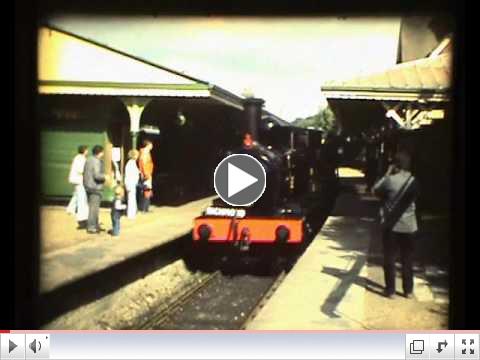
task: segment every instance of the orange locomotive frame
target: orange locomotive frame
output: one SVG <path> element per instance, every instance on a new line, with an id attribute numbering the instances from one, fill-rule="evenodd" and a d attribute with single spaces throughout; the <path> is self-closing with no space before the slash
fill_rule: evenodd
<path id="1" fill-rule="evenodd" d="M 288 229 L 288 236 L 285 240 L 285 243 L 297 244 L 302 242 L 304 238 L 304 218 L 270 217 L 259 217 L 251 216 L 243 218 L 222 217 L 208 216 L 201 216 L 194 219 L 193 238 L 194 242 L 202 240 L 200 232 L 202 226 L 209 228 L 209 237 L 205 239 L 208 243 L 212 243 L 216 242 L 220 243 L 233 243 L 246 237 L 249 243 L 275 243 L 277 240 L 277 231 L 280 227 Z"/>

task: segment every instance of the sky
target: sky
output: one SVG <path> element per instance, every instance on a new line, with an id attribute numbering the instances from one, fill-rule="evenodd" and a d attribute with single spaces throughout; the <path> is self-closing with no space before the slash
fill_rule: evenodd
<path id="1" fill-rule="evenodd" d="M 400 23 L 400 17 L 380 18 L 314 18 L 196 17 L 142 17 L 58 16 L 49 20 L 49 24 L 156 63 L 207 81 L 239 95 L 249 92 L 265 100 L 265 108 L 285 120 L 292 121 L 299 117 L 311 116 L 327 105 L 320 89 L 323 83 L 329 80 L 347 79 L 354 76 L 383 70 L 396 63 Z"/>

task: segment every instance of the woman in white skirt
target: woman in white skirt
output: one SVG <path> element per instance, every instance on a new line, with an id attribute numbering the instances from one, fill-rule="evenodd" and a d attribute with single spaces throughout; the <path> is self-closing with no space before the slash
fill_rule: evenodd
<path id="1" fill-rule="evenodd" d="M 131 149 L 128 154 L 129 159 L 126 165 L 125 170 L 125 179 L 124 181 L 127 192 L 127 217 L 132 219 L 136 217 L 135 216 L 137 211 L 137 187 L 139 180 L 140 172 L 137 165 L 137 160 L 140 152 L 135 149 Z"/>
<path id="2" fill-rule="evenodd" d="M 71 165 L 69 176 L 69 181 L 74 187 L 74 191 L 71 199 L 67 207 L 66 211 L 71 214 L 76 216 L 76 219 L 80 228 L 85 228 L 89 210 L 86 191 L 83 185 L 83 173 L 88 152 L 88 148 L 84 145 L 80 145 L 78 148 L 78 153 L 74 158 Z"/>

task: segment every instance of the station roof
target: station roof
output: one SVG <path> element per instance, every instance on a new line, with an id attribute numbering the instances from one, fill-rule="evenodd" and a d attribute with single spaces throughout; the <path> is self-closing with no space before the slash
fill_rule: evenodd
<path id="1" fill-rule="evenodd" d="M 81 95 L 125 96 L 138 97 L 174 97 L 211 98 L 239 109 L 243 109 L 242 98 L 228 91 L 208 82 L 120 51 L 68 32 L 48 26 L 40 28 L 38 32 L 38 93 L 43 94 Z"/>
<path id="2" fill-rule="evenodd" d="M 452 55 L 450 42 L 442 42 L 439 48 L 433 51 L 429 57 L 421 59 L 398 64 L 385 71 L 357 77 L 344 81 L 333 81 L 325 83 L 321 90 L 327 99 L 385 100 L 414 101 L 422 100 L 437 102 L 448 101 L 451 84 Z"/>
<path id="3" fill-rule="evenodd" d="M 145 97 L 202 98 L 209 98 L 243 111 L 243 98 L 209 82 L 157 64 L 66 31 L 48 26 L 39 28 L 38 35 L 38 90 L 40 94 Z M 288 122 L 263 109 L 263 118 L 274 121 L 277 126 L 291 126 Z"/>

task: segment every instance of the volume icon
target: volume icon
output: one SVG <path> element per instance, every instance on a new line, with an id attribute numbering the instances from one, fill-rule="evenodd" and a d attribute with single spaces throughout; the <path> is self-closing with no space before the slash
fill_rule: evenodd
<path id="1" fill-rule="evenodd" d="M 34 339 L 29 345 L 29 347 L 33 352 L 34 353 L 41 350 L 41 342 Z"/>

